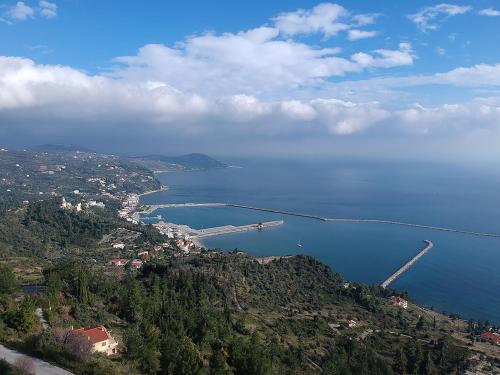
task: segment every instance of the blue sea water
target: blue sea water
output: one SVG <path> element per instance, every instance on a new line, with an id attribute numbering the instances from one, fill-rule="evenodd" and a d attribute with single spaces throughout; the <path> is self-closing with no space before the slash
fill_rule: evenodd
<path id="1" fill-rule="evenodd" d="M 493 168 L 408 162 L 400 163 L 356 161 L 238 160 L 239 168 L 193 172 L 165 173 L 157 176 L 170 190 L 142 197 L 143 203 L 225 202 L 309 213 L 332 217 L 385 219 L 484 232 L 500 233 L 500 172 Z M 161 214 L 167 221 L 186 224 L 194 228 L 203 228 L 230 224 L 239 225 L 281 219 L 286 222 L 283 226 L 262 231 L 234 234 L 203 239 L 206 246 L 228 250 L 238 248 L 255 255 L 309 254 L 321 260 L 348 279 L 368 283 L 380 283 L 424 246 L 423 239 L 433 240 L 435 247 L 415 264 L 410 270 L 391 285 L 396 288 L 408 291 L 417 303 L 442 311 L 458 313 L 463 317 L 487 320 L 500 323 L 500 239 L 378 224 L 324 222 L 316 220 L 237 208 L 219 207 L 175 208 L 160 210 L 153 215 Z"/>

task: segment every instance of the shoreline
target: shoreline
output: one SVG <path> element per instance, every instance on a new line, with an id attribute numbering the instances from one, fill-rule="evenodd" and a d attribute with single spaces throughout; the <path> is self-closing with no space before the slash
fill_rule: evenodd
<path id="1" fill-rule="evenodd" d="M 169 187 L 164 185 L 163 184 L 160 188 L 160 189 L 153 190 L 138 194 L 139 198 L 140 197 L 156 193 L 169 190 Z"/>

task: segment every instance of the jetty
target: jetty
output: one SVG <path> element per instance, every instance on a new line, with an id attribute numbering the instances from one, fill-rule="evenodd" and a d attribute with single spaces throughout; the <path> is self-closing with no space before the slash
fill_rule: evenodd
<path id="1" fill-rule="evenodd" d="M 248 205 L 229 203 L 174 203 L 172 204 L 150 205 L 143 212 L 136 212 L 135 216 L 139 217 L 139 214 L 152 214 L 156 209 L 167 208 L 214 207 L 231 207 L 266 212 L 291 216 L 300 217 L 328 222 L 362 223 L 369 224 L 378 224 L 399 226 L 445 232 L 485 237 L 500 238 L 500 234 L 450 228 L 423 224 L 418 224 L 391 220 L 379 219 L 345 218 L 327 217 L 319 215 L 310 214 L 299 212 L 259 207 Z"/>
<path id="2" fill-rule="evenodd" d="M 170 232 L 176 232 L 189 237 L 194 240 L 207 237 L 252 231 L 260 231 L 269 228 L 280 226 L 284 224 L 284 220 L 278 220 L 276 221 L 272 221 L 238 226 L 228 225 L 208 228 L 200 229 L 195 229 L 186 225 L 171 223 L 160 222 L 152 225 L 155 227 L 163 234 L 167 234 Z"/>
<path id="3" fill-rule="evenodd" d="M 197 234 L 194 235 L 195 238 L 203 238 L 213 236 L 250 231 L 258 230 L 262 230 L 266 228 L 276 227 L 284 224 L 284 220 L 280 220 L 276 221 L 273 221 L 254 224 L 240 226 L 236 226 L 230 225 L 210 228 L 197 230 Z"/>
<path id="4" fill-rule="evenodd" d="M 433 244 L 432 242 L 428 240 L 424 240 L 424 242 L 428 245 L 400 268 L 381 284 L 381 287 L 385 289 L 393 282 L 405 272 L 409 269 L 424 255 L 431 249 L 433 248 Z"/>
<path id="5" fill-rule="evenodd" d="M 281 214 L 291 216 L 295 216 L 325 221 L 329 219 L 321 216 L 297 212 L 280 210 L 268 208 L 264 208 L 246 205 L 234 204 L 227 203 L 225 206 L 252 210 L 259 211 Z"/>
<path id="6" fill-rule="evenodd" d="M 138 213 L 145 214 L 150 214 L 159 209 L 174 208 L 179 208 L 202 207 L 215 207 L 226 206 L 229 204 L 223 203 L 173 203 L 171 204 L 164 204 L 152 205 L 148 205 L 146 210 L 145 210 Z"/>

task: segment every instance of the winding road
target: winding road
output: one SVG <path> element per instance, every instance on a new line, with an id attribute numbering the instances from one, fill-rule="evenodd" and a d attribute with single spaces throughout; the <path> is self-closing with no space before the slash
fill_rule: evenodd
<path id="1" fill-rule="evenodd" d="M 14 365 L 17 359 L 25 357 L 30 358 L 33 362 L 35 370 L 35 375 L 75 375 L 68 371 L 50 364 L 41 360 L 40 359 L 28 356 L 14 350 L 12 350 L 0 344 L 0 358 L 12 365 Z"/>

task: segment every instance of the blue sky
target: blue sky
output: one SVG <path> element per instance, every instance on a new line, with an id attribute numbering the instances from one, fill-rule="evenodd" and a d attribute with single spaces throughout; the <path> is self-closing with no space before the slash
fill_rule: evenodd
<path id="1" fill-rule="evenodd" d="M 500 89 L 500 1 L 371 1 L 319 2 L 315 1 L 251 2 L 217 1 L 149 2 L 76 0 L 26 1 L 0 1 L 0 116 L 0 136 L 6 144 L 19 145 L 51 140 L 93 143 L 97 146 L 142 150 L 145 142 L 156 151 L 161 151 L 165 140 L 174 140 L 171 152 L 200 151 L 225 154 L 254 153 L 347 154 L 398 156 L 403 150 L 413 157 L 422 157 L 422 143 L 441 149 L 434 156 L 454 158 L 465 148 L 478 149 L 474 157 L 486 159 L 499 156 Z"/>

